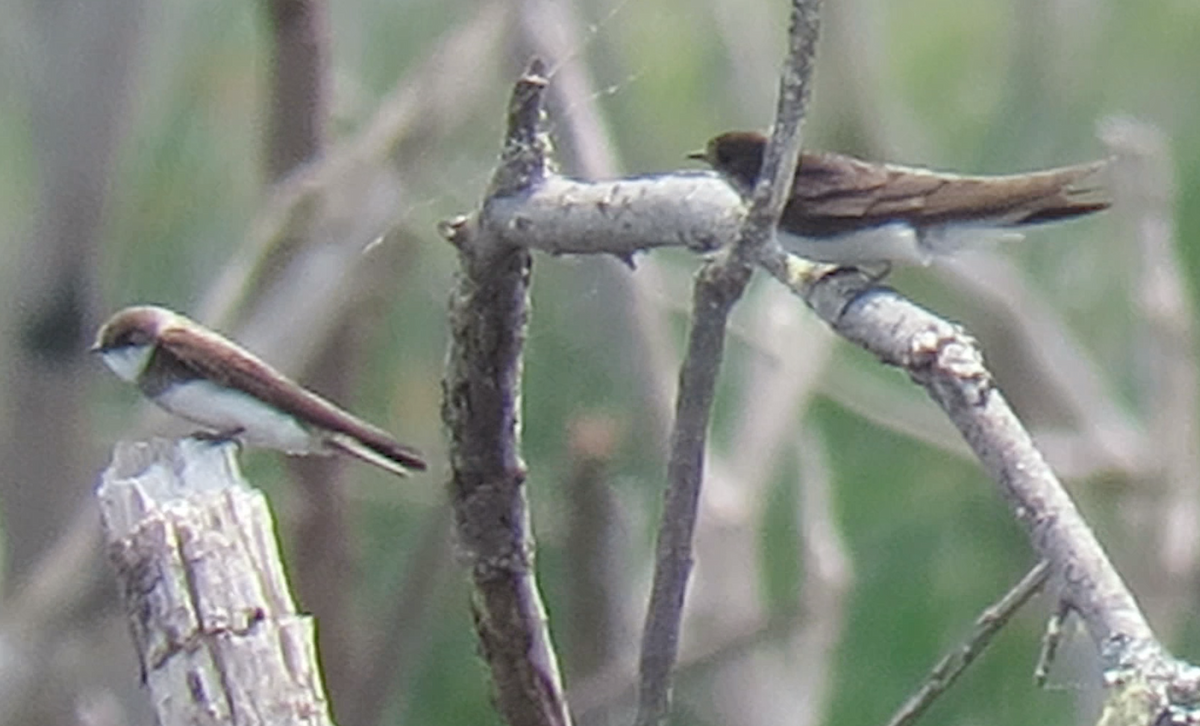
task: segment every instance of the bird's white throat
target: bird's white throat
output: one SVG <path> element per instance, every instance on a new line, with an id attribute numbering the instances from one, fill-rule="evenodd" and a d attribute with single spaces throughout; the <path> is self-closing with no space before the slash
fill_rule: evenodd
<path id="1" fill-rule="evenodd" d="M 128 346 L 107 350 L 101 354 L 104 362 L 117 376 L 128 382 L 135 383 L 148 363 L 153 350 L 153 345 L 143 345 L 141 346 Z"/>

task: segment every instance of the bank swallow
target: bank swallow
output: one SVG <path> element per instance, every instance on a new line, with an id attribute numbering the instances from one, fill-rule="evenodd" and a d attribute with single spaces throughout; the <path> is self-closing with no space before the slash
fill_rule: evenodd
<path id="1" fill-rule="evenodd" d="M 1109 162 L 1102 161 L 1035 172 L 1002 176 L 965 176 L 911 167 L 867 162 L 841 154 L 803 152 L 778 228 L 779 243 L 787 250 L 813 261 L 842 265 L 907 263 L 928 264 L 935 256 L 951 253 L 976 241 L 1021 239 L 1020 227 L 1084 215 L 1110 207 L 1110 199 L 1097 178 Z M 705 149 L 687 156 L 707 162 L 746 196 L 755 184 L 762 165 L 767 139 L 761 133 L 740 131 L 721 134 L 709 141 Z"/>
<path id="2" fill-rule="evenodd" d="M 249 445 L 277 449 L 292 454 L 347 454 L 399 475 L 427 468 L 420 452 L 396 441 L 389 433 L 358 418 L 294 382 L 234 342 L 176 313 L 157 306 L 134 306 L 117 312 L 100 328 L 92 349 L 118 377 L 135 384 L 145 396 L 167 411 L 205 428 L 211 438 L 236 440 Z"/>

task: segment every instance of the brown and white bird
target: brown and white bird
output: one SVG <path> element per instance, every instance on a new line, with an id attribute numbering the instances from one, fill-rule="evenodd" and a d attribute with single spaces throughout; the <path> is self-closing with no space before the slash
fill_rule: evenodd
<path id="1" fill-rule="evenodd" d="M 389 433 L 358 418 L 294 382 L 235 343 L 181 315 L 157 306 L 133 306 L 117 312 L 100 328 L 92 349 L 118 377 L 135 384 L 142 393 L 163 409 L 205 428 L 216 438 L 236 440 L 249 445 L 276 449 L 292 454 L 347 454 L 399 475 L 427 468 L 420 452 L 396 441 Z"/>
<path id="2" fill-rule="evenodd" d="M 777 229 L 782 247 L 810 260 L 832 264 L 913 263 L 928 264 L 933 258 L 981 241 L 1021 239 L 1020 227 L 1085 215 L 1108 208 L 1111 203 L 1099 177 L 1109 162 L 1102 161 L 1035 172 L 1003 176 L 965 176 L 916 168 L 867 162 L 840 154 L 803 152 Z M 758 132 L 728 132 L 711 139 L 704 150 L 687 155 L 708 163 L 744 194 L 752 190 L 762 166 L 767 138 Z"/>

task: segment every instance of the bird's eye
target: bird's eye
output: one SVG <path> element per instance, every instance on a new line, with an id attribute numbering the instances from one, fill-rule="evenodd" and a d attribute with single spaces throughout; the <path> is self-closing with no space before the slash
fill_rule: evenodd
<path id="1" fill-rule="evenodd" d="M 129 330 L 117 336 L 113 342 L 113 347 L 120 348 L 125 347 L 146 345 L 150 342 L 148 337 L 143 331 L 137 330 Z"/>

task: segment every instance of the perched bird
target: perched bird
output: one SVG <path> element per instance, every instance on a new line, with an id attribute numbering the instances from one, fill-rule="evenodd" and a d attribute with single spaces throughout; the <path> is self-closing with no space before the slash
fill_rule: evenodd
<path id="1" fill-rule="evenodd" d="M 910 263 L 927 264 L 937 255 L 951 253 L 975 241 L 1021 239 L 1019 227 L 1079 216 L 1106 209 L 1112 204 L 1097 178 L 1109 162 L 1102 161 L 1030 173 L 1001 176 L 964 176 L 915 168 L 866 162 L 841 154 L 804 152 L 801 156 L 785 208 L 779 221 L 778 238 L 784 248 L 810 260 L 833 264 Z M 704 150 L 687 156 L 707 162 L 745 195 L 753 188 L 762 165 L 767 139 L 758 132 L 728 132 L 711 139 Z"/>
<path id="2" fill-rule="evenodd" d="M 347 454 L 399 475 L 427 468 L 419 451 L 399 443 L 385 431 L 363 421 L 294 382 L 235 343 L 181 315 L 160 307 L 136 305 L 117 312 L 100 328 L 92 349 L 118 377 L 135 384 L 143 394 L 165 410 L 208 429 L 209 438 L 228 439 L 295 454 Z"/>

